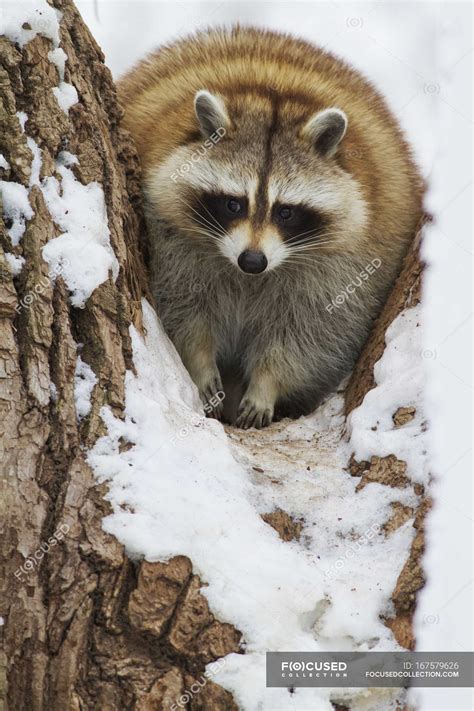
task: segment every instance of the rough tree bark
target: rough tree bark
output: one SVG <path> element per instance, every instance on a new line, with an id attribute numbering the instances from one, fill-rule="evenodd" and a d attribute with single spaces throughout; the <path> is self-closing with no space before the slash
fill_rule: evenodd
<path id="1" fill-rule="evenodd" d="M 98 180 L 104 190 L 112 245 L 120 266 L 119 277 L 98 287 L 82 309 L 71 307 L 67 289 L 60 277 L 52 284 L 40 249 L 58 234 L 38 187 L 31 188 L 29 196 L 33 214 L 19 247 L 12 250 L 4 223 L 0 222 L 0 451 L 2 466 L 2 590 L 0 614 L 4 615 L 2 677 L 0 683 L 6 706 L 10 711 L 53 709 L 168 709 L 198 679 L 207 663 L 239 648 L 240 634 L 230 625 L 215 619 L 199 589 L 200 582 L 187 558 L 178 556 L 168 563 L 132 563 L 119 543 L 101 529 L 101 520 L 108 512 L 104 488 L 96 484 L 84 454 L 104 431 L 99 409 L 106 404 L 120 417 L 124 410 L 124 370 L 133 367 L 128 327 L 133 322 L 140 327 L 140 298 L 148 292 L 140 245 L 142 225 L 137 159 L 128 135 L 120 127 L 121 114 L 110 73 L 104 66 L 102 54 L 70 0 L 54 0 L 53 5 L 61 11 L 61 45 L 68 57 L 65 80 L 76 87 L 80 101 L 65 115 L 50 90 L 58 84 L 57 70 L 48 59 L 51 41 L 39 35 L 22 49 L 0 37 L 0 149 L 10 166 L 0 177 L 28 186 L 33 157 L 15 112 L 24 111 L 28 116 L 26 131 L 42 149 L 42 178 L 54 174 L 56 154 L 65 147 L 80 159 L 73 172 L 83 184 Z M 346 393 L 348 413 L 371 387 L 372 366 L 383 350 L 383 333 L 395 314 L 412 300 L 420 269 L 414 248 L 403 275 L 362 356 Z M 78 343 L 84 344 L 80 355 L 97 376 L 90 414 L 79 423 L 76 418 L 73 385 Z M 416 590 L 423 582 L 418 566 L 420 539 L 407 564 L 410 569 L 393 594 L 399 618 L 409 622 Z M 237 708 L 229 693 L 210 681 L 186 706 L 190 711 Z M 3 253 L 13 251 L 27 260 L 19 276 L 13 278 Z M 373 463 L 352 463 L 362 473 L 377 466 Z M 394 632 L 400 640 L 403 636 L 392 620 Z M 389 477 L 396 469 L 392 461 L 388 463 Z M 55 540 L 44 555 L 45 542 Z M 52 383 L 58 396 L 50 396 Z"/>
<path id="2" fill-rule="evenodd" d="M 101 530 L 101 519 L 107 512 L 103 489 L 97 486 L 83 454 L 105 430 L 98 411 L 106 403 L 119 417 L 124 409 L 124 369 L 133 367 L 128 329 L 132 319 L 140 325 L 140 299 L 147 289 L 139 248 L 141 224 L 137 161 L 129 137 L 120 129 L 120 111 L 110 73 L 104 66 L 101 52 L 70 1 L 55 0 L 54 6 L 62 11 L 61 44 L 68 57 L 65 80 L 76 87 L 80 100 L 66 115 L 59 107 L 51 89 L 58 84 L 58 72 L 47 56 L 52 44 L 39 34 L 21 50 L 0 37 L 0 150 L 12 168 L 1 177 L 28 186 L 33 158 L 15 112 L 24 111 L 28 116 L 26 131 L 42 149 L 42 177 L 54 174 L 56 154 L 65 148 L 80 159 L 73 172 L 84 185 L 94 180 L 103 185 L 112 245 L 120 265 L 118 281 L 109 280 L 97 289 L 82 310 L 70 306 L 67 289 L 59 277 L 53 286 L 40 250 L 57 233 L 38 187 L 32 187 L 29 197 L 34 216 L 29 222 L 20 247 L 14 251 L 1 223 L 0 274 L 0 451 L 3 472 L 2 605 L 7 684 L 6 699 L 8 709 L 158 709 L 180 696 L 202 672 L 205 664 L 239 648 L 239 634 L 229 626 L 215 621 L 199 591 L 199 582 L 188 559 L 178 557 L 166 565 L 135 565 L 126 558 L 122 546 Z M 73 388 L 78 343 L 84 344 L 81 355 L 97 376 L 90 415 L 79 425 L 76 419 Z M 231 695 L 209 682 L 192 708 L 232 708 Z M 13 281 L 3 251 L 20 253 L 27 260 L 20 275 Z M 42 549 L 51 537 L 57 540 L 45 555 Z M 56 387 L 57 399 L 51 399 L 50 382 Z"/>

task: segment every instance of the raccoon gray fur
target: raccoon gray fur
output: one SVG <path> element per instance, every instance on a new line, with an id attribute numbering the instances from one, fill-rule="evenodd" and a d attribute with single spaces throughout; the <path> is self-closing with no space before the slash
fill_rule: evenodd
<path id="1" fill-rule="evenodd" d="M 212 30 L 167 46 L 137 66 L 118 87 L 125 108 L 125 125 L 134 135 L 143 169 L 150 238 L 152 282 L 161 319 L 206 403 L 219 391 L 239 393 L 236 411 L 227 415 L 241 428 L 267 426 L 275 416 L 308 414 L 349 373 L 396 276 L 404 254 L 422 214 L 423 185 L 397 123 L 376 90 L 347 64 L 310 44 L 285 35 L 239 27 L 232 30 Z M 222 403 L 212 413 L 221 418 Z"/>

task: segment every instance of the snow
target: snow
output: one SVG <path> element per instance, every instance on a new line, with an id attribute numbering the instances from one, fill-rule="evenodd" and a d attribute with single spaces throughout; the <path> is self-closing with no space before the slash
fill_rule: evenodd
<path id="1" fill-rule="evenodd" d="M 5 257 L 13 275 L 14 276 L 18 276 L 22 270 L 25 260 L 22 256 L 17 256 L 11 253 L 5 253 Z"/>
<path id="2" fill-rule="evenodd" d="M 18 245 L 26 229 L 26 221 L 32 218 L 34 213 L 29 203 L 27 189 L 21 184 L 14 182 L 9 182 L 0 180 L 0 195 L 3 205 L 3 214 L 6 219 L 11 221 L 12 225 L 7 230 L 13 247 Z"/>
<path id="3" fill-rule="evenodd" d="M 67 60 L 67 56 L 63 49 L 57 46 L 55 49 L 48 52 L 48 58 L 57 68 L 61 79 L 64 79 L 65 65 Z"/>
<path id="4" fill-rule="evenodd" d="M 7 170 L 10 169 L 10 166 L 4 155 L 0 153 L 0 168 Z"/>
<path id="5" fill-rule="evenodd" d="M 59 87 L 53 88 L 53 92 L 57 99 L 62 110 L 67 114 L 70 108 L 79 101 L 77 91 L 74 86 L 64 81 L 65 71 L 65 64 L 67 60 L 67 54 L 59 47 L 47 53 L 51 62 L 54 63 L 58 70 L 60 79 Z"/>
<path id="6" fill-rule="evenodd" d="M 424 560 L 427 582 L 419 597 L 414 623 L 418 650 L 459 652 L 473 649 L 473 580 L 472 375 L 472 160 L 472 56 L 469 50 L 472 44 L 472 5 L 457 5 L 454 12 L 444 13 L 439 45 L 440 80 L 443 100 L 439 102 L 437 116 L 440 136 L 452 136 L 449 142 L 439 141 L 438 167 L 430 184 L 428 207 L 437 217 L 429 228 L 423 248 L 423 257 L 429 265 L 425 275 L 423 308 L 425 365 L 427 373 L 426 410 L 429 414 L 429 450 L 431 455 L 433 478 L 429 491 L 435 503 L 426 523 L 427 546 Z M 412 703 L 421 711 L 472 710 L 474 706 L 473 689 L 426 689 L 412 690 Z"/>
<path id="7" fill-rule="evenodd" d="M 34 139 L 28 136 L 27 139 L 27 144 L 33 155 L 33 159 L 31 165 L 31 173 L 29 181 L 29 186 L 30 188 L 36 185 L 40 186 L 40 174 L 42 162 L 41 151 L 39 147 Z"/>
<path id="8" fill-rule="evenodd" d="M 229 655 L 216 680 L 234 693 L 243 709 L 300 708 L 302 703 L 325 703 L 330 710 L 331 689 L 299 689 L 292 695 L 281 689 L 266 689 L 262 681 L 266 650 L 393 649 L 398 647 L 379 615 L 391 613 L 389 600 L 414 534 L 411 520 L 389 536 L 382 534 L 382 526 L 390 517 L 394 500 L 416 507 L 418 499 L 411 488 L 399 490 L 372 483 L 355 493 L 358 480 L 345 470 L 352 446 L 343 440 L 342 398 L 337 394 L 313 415 L 295 422 L 286 421 L 261 432 L 225 431 L 218 422 L 204 417 L 195 388 L 150 306 L 143 302 L 146 342 L 131 328 L 136 375 L 127 371 L 125 420 L 114 417 L 107 407 L 101 413 L 109 433 L 99 440 L 87 458 L 100 482 L 107 480 L 114 513 L 104 521 L 104 528 L 124 543 L 130 556 L 164 561 L 175 555 L 188 555 L 206 587 L 201 589 L 216 616 L 235 625 L 243 633 L 246 655 Z M 283 542 L 260 515 L 279 508 L 304 522 L 300 541 Z M 332 691 L 332 697 L 356 700 L 364 691 Z M 126 452 L 120 452 L 123 441 L 133 444 Z M 407 329 L 414 324 L 406 318 Z"/>
<path id="9" fill-rule="evenodd" d="M 0 35 L 4 35 L 10 40 L 23 47 L 38 34 L 45 36 L 52 40 L 54 46 L 58 46 L 60 41 L 59 32 L 59 21 L 62 14 L 52 7 L 44 0 L 18 0 L 14 3 L 5 3 L 3 12 L 0 18 Z"/>
<path id="10" fill-rule="evenodd" d="M 18 246 L 26 229 L 26 221 L 32 218 L 34 214 L 29 202 L 27 188 L 21 184 L 13 181 L 0 181 L 0 194 L 2 201 L 4 218 L 12 221 L 12 225 L 7 229 L 7 233 L 10 237 L 12 246 Z M 27 138 L 27 144 L 33 154 L 33 160 L 31 168 L 32 172 L 30 183 L 30 187 L 34 184 L 34 180 L 39 179 L 39 173 L 41 162 L 37 145 L 31 138 Z M 25 126 L 27 119 L 26 113 L 22 112 L 17 112 L 16 114 L 23 132 L 25 131 Z M 1 167 L 11 168 L 2 155 L 4 163 L 0 162 Z"/>
<path id="11" fill-rule="evenodd" d="M 118 276 L 119 266 L 111 245 L 103 189 L 96 181 L 84 185 L 76 179 L 72 170 L 63 161 L 70 162 L 70 153 L 64 159 L 60 156 L 56 164 L 56 171 L 61 177 L 61 182 L 55 177 L 48 177 L 43 181 L 42 190 L 47 206 L 54 221 L 63 232 L 60 236 L 49 241 L 43 249 L 43 257 L 50 267 L 50 272 L 60 272 L 71 294 L 71 303 L 75 306 L 82 307 L 95 289 L 108 278 L 111 271 L 114 279 Z"/>
<path id="12" fill-rule="evenodd" d="M 412 480 L 427 485 L 429 464 L 426 454 L 428 446 L 423 398 L 426 377 L 422 356 L 423 350 L 421 329 L 421 306 L 417 306 L 403 312 L 395 319 L 387 330 L 385 338 L 386 346 L 383 356 L 374 367 L 374 380 L 377 386 L 368 392 L 362 404 L 352 412 L 348 418 L 348 430 L 351 434 L 350 441 L 355 457 L 358 461 L 369 460 L 374 453 L 382 457 L 392 454 L 407 463 L 407 474 Z M 415 407 L 416 411 L 414 418 L 408 423 L 395 429 L 392 417 L 399 406 Z"/>
<path id="13" fill-rule="evenodd" d="M 26 131 L 25 130 L 25 125 L 28 119 L 26 112 L 18 111 L 16 114 L 20 124 L 22 132 Z"/>
<path id="14" fill-rule="evenodd" d="M 77 357 L 74 381 L 74 397 L 77 417 L 79 421 L 86 417 L 90 413 L 91 407 L 91 403 L 90 399 L 93 390 L 98 381 L 96 376 L 89 365 L 82 360 L 81 356 Z"/>
<path id="15" fill-rule="evenodd" d="M 77 103 L 78 99 L 78 95 L 76 90 L 74 86 L 66 82 L 61 81 L 59 85 L 52 90 L 57 100 L 59 105 L 63 111 L 67 114 L 69 110 L 73 105 Z"/>

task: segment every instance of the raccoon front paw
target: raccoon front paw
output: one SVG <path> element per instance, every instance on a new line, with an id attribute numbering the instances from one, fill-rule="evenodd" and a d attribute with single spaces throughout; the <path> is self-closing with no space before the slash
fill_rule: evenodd
<path id="1" fill-rule="evenodd" d="M 223 389 L 222 382 L 219 373 L 216 373 L 209 377 L 199 389 L 200 396 L 206 416 L 212 418 L 220 420 L 223 414 L 223 400 L 225 396 Z"/>
<path id="2" fill-rule="evenodd" d="M 239 428 L 246 429 L 253 427 L 257 429 L 260 429 L 267 426 L 272 422 L 273 416 L 273 406 L 268 405 L 258 404 L 249 397 L 244 396 L 240 404 L 237 415 L 235 426 Z"/>

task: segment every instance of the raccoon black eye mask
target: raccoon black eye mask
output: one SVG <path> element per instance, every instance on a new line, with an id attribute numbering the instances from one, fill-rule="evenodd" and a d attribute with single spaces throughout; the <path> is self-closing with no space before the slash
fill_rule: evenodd
<path id="1" fill-rule="evenodd" d="M 125 109 L 125 126 L 134 135 L 141 164 L 151 248 L 150 271 L 160 317 L 198 389 L 207 413 L 243 428 L 268 426 L 274 417 L 309 413 L 352 367 L 393 282 L 421 215 L 423 186 L 397 122 L 376 90 L 354 69 L 323 50 L 289 36 L 250 28 L 203 32 L 158 51 L 131 71 L 119 84 L 120 97 Z M 340 305 L 336 297 L 372 262 L 380 265 Z"/>
<path id="2" fill-rule="evenodd" d="M 271 209 L 270 221 L 280 233 L 282 238 L 293 244 L 306 243 L 313 239 L 317 239 L 318 234 L 322 234 L 330 222 L 321 213 L 307 206 L 275 203 Z M 247 196 L 233 196 L 215 193 L 204 193 L 195 201 L 196 223 L 202 224 L 209 220 L 218 229 L 224 231 L 236 225 L 237 221 L 249 219 L 249 202 Z"/>

